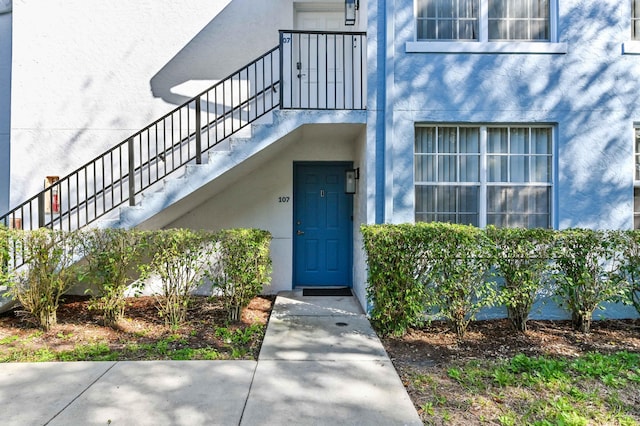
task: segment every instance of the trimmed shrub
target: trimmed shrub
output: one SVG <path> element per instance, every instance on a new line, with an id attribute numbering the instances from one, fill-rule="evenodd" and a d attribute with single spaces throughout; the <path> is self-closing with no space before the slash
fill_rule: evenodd
<path id="1" fill-rule="evenodd" d="M 493 261 L 498 275 L 504 279 L 497 302 L 506 306 L 509 319 L 516 330 L 523 332 L 527 331 L 527 320 L 535 300 L 543 286 L 545 279 L 548 278 L 550 253 L 555 234 L 553 230 L 543 229 L 497 228 L 489 225 L 486 230 L 487 235 L 493 244 Z"/>
<path id="2" fill-rule="evenodd" d="M 209 266 L 214 250 L 215 234 L 187 229 L 170 229 L 148 233 L 148 243 L 152 251 L 150 263 L 142 276 L 147 277 L 156 273 L 160 280 L 160 292 L 156 295 L 160 314 L 170 326 L 177 327 L 185 321 L 192 293 L 202 281 L 205 272 Z"/>
<path id="3" fill-rule="evenodd" d="M 640 230 L 632 230 L 622 232 L 623 239 L 623 247 L 622 251 L 623 255 L 622 277 L 627 284 L 627 293 L 626 302 L 632 304 L 640 315 Z"/>
<path id="4" fill-rule="evenodd" d="M 123 317 L 126 303 L 126 291 L 140 275 L 138 267 L 144 251 L 144 233 L 140 231 L 119 229 L 92 229 L 84 232 L 82 240 L 83 250 L 88 269 L 82 279 L 91 286 L 87 291 L 93 296 L 89 304 L 89 309 L 97 309 L 101 314 L 105 325 L 113 327 Z M 137 285 L 138 290 L 142 283 Z"/>
<path id="5" fill-rule="evenodd" d="M 32 316 L 38 326 L 44 330 L 48 330 L 57 323 L 56 314 L 60 299 L 78 279 L 78 258 L 79 233 L 74 231 L 70 232 L 54 231 L 44 228 L 38 230 L 15 232 L 17 249 L 24 257 L 26 266 L 16 273 L 16 278 L 11 283 L 11 293 Z"/>
<path id="6" fill-rule="evenodd" d="M 8 285 L 10 280 L 9 264 L 10 260 L 11 235 L 11 231 L 2 225 L 0 225 L 0 287 L 4 287 Z"/>
<path id="7" fill-rule="evenodd" d="M 433 227 L 425 223 L 393 225 L 362 225 L 361 230 L 368 263 L 368 276 L 367 297 L 372 306 L 370 314 L 372 323 L 382 335 L 403 335 L 408 328 L 422 324 L 425 318 L 424 311 L 426 303 L 425 289 L 429 278 L 433 262 L 430 245 L 435 236 Z"/>
<path id="8" fill-rule="evenodd" d="M 493 305 L 496 293 L 494 284 L 487 279 L 488 273 L 492 265 L 490 242 L 483 230 L 472 226 L 440 223 L 432 223 L 433 230 L 432 234 L 434 238 L 429 242 L 430 248 L 430 257 L 434 260 L 430 275 L 431 281 L 426 287 L 427 306 L 432 312 L 446 319 L 459 338 L 463 338 L 469 323 L 481 308 Z"/>
<path id="9" fill-rule="evenodd" d="M 209 275 L 213 282 L 214 287 L 220 290 L 223 303 L 231 321 L 238 321 L 241 317 L 241 311 L 249 304 L 251 300 L 262 292 L 264 286 L 270 283 L 272 267 L 270 252 L 271 233 L 257 229 L 232 229 L 224 231 L 220 234 L 218 247 L 219 257 L 216 268 L 214 264 L 209 270 Z"/>
<path id="10" fill-rule="evenodd" d="M 589 333 L 594 310 L 604 302 L 622 300 L 625 296 L 625 286 L 620 272 L 621 264 L 621 255 L 623 244 L 620 233 L 612 231 L 597 231 L 585 229 L 569 229 L 558 232 L 554 250 L 555 266 L 554 278 L 558 286 L 556 292 L 565 306 L 571 313 L 573 326 L 577 330 L 585 333 Z"/>

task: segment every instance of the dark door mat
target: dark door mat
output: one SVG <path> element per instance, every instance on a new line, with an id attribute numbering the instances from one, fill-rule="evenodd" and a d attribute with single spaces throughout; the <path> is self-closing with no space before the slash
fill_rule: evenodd
<path id="1" fill-rule="evenodd" d="M 352 296 L 351 288 L 303 288 L 303 296 Z"/>

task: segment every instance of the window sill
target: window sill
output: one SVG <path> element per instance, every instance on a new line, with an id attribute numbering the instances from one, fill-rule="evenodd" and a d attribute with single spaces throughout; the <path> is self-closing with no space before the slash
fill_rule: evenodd
<path id="1" fill-rule="evenodd" d="M 640 54 L 640 41 L 629 41 L 622 44 L 622 53 L 625 54 Z"/>
<path id="2" fill-rule="evenodd" d="M 567 43 L 541 42 L 442 42 L 421 42 L 406 42 L 406 53 L 477 53 L 481 54 L 485 53 L 496 54 L 567 54 Z"/>

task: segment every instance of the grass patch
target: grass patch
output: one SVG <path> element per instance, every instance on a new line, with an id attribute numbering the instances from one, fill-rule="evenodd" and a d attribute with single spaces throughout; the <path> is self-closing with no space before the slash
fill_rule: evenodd
<path id="1" fill-rule="evenodd" d="M 15 342 L 20 339 L 18 336 L 14 336 L 10 335 L 0 339 L 0 345 L 6 345 Z"/>
<path id="2" fill-rule="evenodd" d="M 410 374 L 408 386 L 425 424 L 445 424 L 453 419 L 464 419 L 465 424 L 535 425 L 595 425 L 606 424 L 627 426 L 640 424 L 640 353 L 619 352 L 612 354 L 589 353 L 576 358 L 529 357 L 521 354 L 499 361 L 470 361 L 444 367 L 417 370 Z"/>
<path id="3" fill-rule="evenodd" d="M 151 343 L 122 342 L 115 347 L 110 346 L 107 342 L 94 342 L 76 345 L 72 350 L 55 350 L 48 346 L 29 350 L 28 343 L 31 337 L 22 339 L 12 336 L 4 337 L 0 343 L 14 346 L 5 350 L 0 355 L 0 363 L 13 362 L 87 361 L 146 360 L 223 360 L 246 359 L 254 354 L 258 348 L 254 347 L 255 341 L 261 341 L 265 331 L 265 325 L 255 324 L 243 329 L 232 329 L 220 326 L 216 331 L 223 343 L 222 347 L 190 347 L 187 336 L 175 333 Z M 68 339 L 70 335 L 56 336 L 60 339 Z"/>

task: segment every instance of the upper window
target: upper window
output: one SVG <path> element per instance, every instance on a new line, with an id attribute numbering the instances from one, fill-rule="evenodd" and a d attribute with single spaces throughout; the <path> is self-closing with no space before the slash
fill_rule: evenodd
<path id="1" fill-rule="evenodd" d="M 406 42 L 406 52 L 445 53 L 528 53 L 561 54 L 567 53 L 567 44 L 558 40 L 557 30 L 558 24 L 558 0 L 415 0 L 415 41 Z"/>
<path id="2" fill-rule="evenodd" d="M 522 40 L 549 41 L 549 4 L 548 0 L 489 0 L 488 21 L 488 36 L 489 40 Z"/>
<path id="3" fill-rule="evenodd" d="M 443 40 L 478 41 L 484 39 L 491 41 L 508 41 L 512 40 L 545 41 L 550 41 L 550 9 L 549 0 L 418 0 L 417 9 L 417 40 Z M 479 16 L 488 16 L 487 21 L 480 22 Z M 487 34 L 484 38 L 481 29 L 486 25 Z M 487 10 L 487 14 L 480 14 L 481 8 Z"/>
<path id="4" fill-rule="evenodd" d="M 478 0 L 418 0 L 417 30 L 418 40 L 478 40 Z"/>
<path id="5" fill-rule="evenodd" d="M 623 43 L 622 46 L 622 50 L 624 54 L 640 54 L 640 0 L 630 0 L 630 36 L 631 36 L 630 40 Z"/>
<path id="6" fill-rule="evenodd" d="M 504 227 L 551 227 L 552 159 L 552 131 L 550 126 L 422 126 L 416 128 L 415 153 L 415 221 L 439 221 L 466 224 L 483 227 L 489 225 Z"/>

